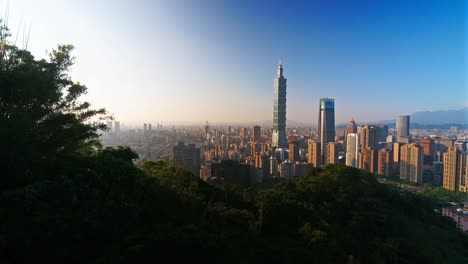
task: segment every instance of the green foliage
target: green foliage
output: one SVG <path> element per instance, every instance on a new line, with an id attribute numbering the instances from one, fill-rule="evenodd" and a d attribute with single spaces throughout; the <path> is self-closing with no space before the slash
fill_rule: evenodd
<path id="1" fill-rule="evenodd" d="M 6 38 L 0 40 L 4 55 L 0 61 L 0 145 L 3 149 L 0 153 L 0 161 L 4 172 L 0 178 L 0 190 L 19 185 L 26 185 L 35 181 L 50 179 L 56 175 L 65 172 L 58 164 L 69 161 L 79 154 L 89 151 L 100 144 L 96 141 L 99 129 L 105 129 L 105 125 L 96 120 L 106 114 L 104 109 L 91 109 L 89 103 L 80 101 L 79 97 L 86 93 L 87 88 L 79 83 L 73 82 L 67 74 L 74 60 L 71 54 L 74 46 L 68 45 L 60 46 L 51 52 L 48 60 L 35 60 L 31 53 L 25 50 L 21 50 L 7 42 Z"/>
<path id="2" fill-rule="evenodd" d="M 468 202 L 468 197 L 467 193 L 451 191 L 440 187 L 434 187 L 426 186 L 423 191 L 419 193 L 419 194 L 432 202 L 435 206 L 440 207 L 444 206 L 453 205 L 452 203 L 459 204 L 457 205 L 462 205 L 466 202 Z"/>

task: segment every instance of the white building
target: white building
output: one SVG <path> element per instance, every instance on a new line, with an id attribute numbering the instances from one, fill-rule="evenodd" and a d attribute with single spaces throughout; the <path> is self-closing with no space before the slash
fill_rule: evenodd
<path id="1" fill-rule="evenodd" d="M 347 135 L 346 148 L 346 165 L 349 166 L 357 168 L 358 167 L 359 149 L 359 138 L 358 134 L 354 133 L 350 133 Z"/>

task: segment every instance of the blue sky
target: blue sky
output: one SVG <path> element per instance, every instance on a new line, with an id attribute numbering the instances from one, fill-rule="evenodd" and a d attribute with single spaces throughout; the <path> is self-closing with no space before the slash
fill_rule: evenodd
<path id="1" fill-rule="evenodd" d="M 107 108 L 117 119 L 125 121 L 156 121 L 201 122 L 205 120 L 231 122 L 272 120 L 273 82 L 279 57 L 283 58 L 284 76 L 288 79 L 287 118 L 313 124 L 317 122 L 318 101 L 321 97 L 335 98 L 336 122 L 347 122 L 352 116 L 357 121 L 372 121 L 392 119 L 397 115 L 429 110 L 456 109 L 468 106 L 467 48 L 468 18 L 467 1 L 335 1 L 331 0 L 301 1 L 244 0 L 240 1 L 215 0 L 125 1 L 52 1 L 12 0 L 10 4 L 9 24 L 15 35 L 20 24 L 32 24 L 29 48 L 37 57 L 44 57 L 45 52 L 60 43 L 75 44 L 77 61 L 71 73 L 74 79 L 89 86 L 87 98 L 96 106 Z M 0 5 L 4 11 L 6 0 L 0 0 Z"/>

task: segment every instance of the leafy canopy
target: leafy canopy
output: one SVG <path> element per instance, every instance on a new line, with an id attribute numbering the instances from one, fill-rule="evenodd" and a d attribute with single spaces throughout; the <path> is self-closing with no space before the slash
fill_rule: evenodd
<path id="1" fill-rule="evenodd" d="M 99 146 L 97 139 L 99 129 L 105 129 L 105 125 L 99 122 L 99 118 L 103 118 L 106 113 L 104 109 L 92 109 L 89 103 L 78 99 L 87 91 L 87 87 L 71 80 L 69 73 L 70 69 L 74 62 L 74 58 L 71 54 L 74 46 L 68 45 L 61 45 L 51 51 L 47 59 L 36 60 L 29 51 L 18 48 L 8 41 L 8 31 L 4 26 L 0 31 L 0 144 L 2 148 L 0 152 L 0 161 L 4 172 L 0 178 L 0 190 L 19 185 L 24 185 L 42 179 L 50 179 L 54 174 L 67 169 L 60 166 L 60 162 L 80 153 L 88 152 L 94 147 Z"/>

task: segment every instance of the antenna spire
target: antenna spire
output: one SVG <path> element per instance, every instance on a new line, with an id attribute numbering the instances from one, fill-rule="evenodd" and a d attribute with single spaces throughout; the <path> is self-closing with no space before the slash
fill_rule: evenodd
<path id="1" fill-rule="evenodd" d="M 281 56 L 279 59 L 279 62 L 277 74 L 278 77 L 283 77 L 283 70 Z"/>

